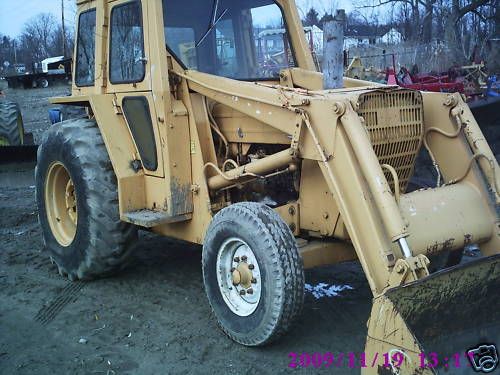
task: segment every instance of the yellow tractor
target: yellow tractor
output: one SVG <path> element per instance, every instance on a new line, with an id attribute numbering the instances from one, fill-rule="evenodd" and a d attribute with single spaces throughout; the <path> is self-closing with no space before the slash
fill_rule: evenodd
<path id="1" fill-rule="evenodd" d="M 346 78 L 342 89 L 324 90 L 322 74 L 316 71 L 294 0 L 78 0 L 72 96 L 52 99 L 53 104 L 87 107 L 88 118 L 63 120 L 46 132 L 38 151 L 36 174 L 37 201 L 46 250 L 61 272 L 72 280 L 85 280 L 110 274 L 125 265 L 141 229 L 203 245 L 202 268 L 206 295 L 221 329 L 233 340 L 248 347 L 267 344 L 287 332 L 301 311 L 304 297 L 304 269 L 356 259 L 361 263 L 374 297 L 365 355 L 373 360 L 362 370 L 368 373 L 435 373 L 445 364 L 421 356 L 426 349 L 446 356 L 461 353 L 479 343 L 498 340 L 500 274 L 499 167 L 472 114 L 460 95 L 421 92 Z M 436 186 L 410 192 L 408 188 L 419 152 L 428 151 L 436 171 Z M 484 257 L 464 265 L 454 265 L 452 254 L 471 244 L 478 244 Z M 266 25 L 280 25 L 286 31 L 263 45 L 256 40 Z M 430 274 L 430 260 L 440 254 L 449 258 L 446 268 Z M 284 59 L 270 62 L 265 50 L 280 51 Z"/>

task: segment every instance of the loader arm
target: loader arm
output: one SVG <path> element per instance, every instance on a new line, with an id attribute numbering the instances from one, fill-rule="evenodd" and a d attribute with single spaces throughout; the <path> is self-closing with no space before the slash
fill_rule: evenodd
<path id="1" fill-rule="evenodd" d="M 300 158 L 314 160 L 319 164 L 326 182 L 337 204 L 359 258 L 363 266 L 374 295 L 380 294 L 388 286 L 390 273 L 397 259 L 402 257 L 401 251 L 396 254 L 391 249 L 392 242 L 403 241 L 408 234 L 394 197 L 373 151 L 368 151 L 371 147 L 369 139 L 359 117 L 354 110 L 349 99 L 356 99 L 347 92 L 339 96 L 339 102 L 326 97 L 328 93 L 285 88 L 278 86 L 241 82 L 192 71 L 181 73 L 173 73 L 187 80 L 190 89 L 218 102 L 263 122 L 290 135 L 292 149 Z M 366 91 L 366 87 L 349 91 L 356 93 Z"/>
<path id="2" fill-rule="evenodd" d="M 451 345 L 436 339 L 435 330 L 425 328 L 434 324 L 432 311 L 446 308 L 449 297 L 452 305 L 477 293 L 476 279 L 482 285 L 479 302 L 489 297 L 500 279 L 497 257 L 487 258 L 465 270 L 460 268 L 429 276 L 427 255 L 431 251 L 443 251 L 476 241 L 482 244 L 486 254 L 498 254 L 500 250 L 498 223 L 496 212 L 498 165 L 477 124 L 459 97 L 423 94 L 421 101 L 425 115 L 422 119 L 421 139 L 415 138 L 417 152 L 423 144 L 429 151 L 445 183 L 433 189 L 406 194 L 394 168 L 389 165 L 383 167 L 394 170 L 392 190 L 385 175 L 369 131 L 370 119 L 360 115 L 360 97 L 366 92 L 379 93 L 381 98 L 404 105 L 405 92 L 399 96 L 395 88 L 363 87 L 331 91 L 312 91 L 255 83 L 234 82 L 229 79 L 189 71 L 175 74 L 186 80 L 190 89 L 226 106 L 290 135 L 290 149 L 231 171 L 231 178 L 238 180 L 246 172 L 265 172 L 265 167 L 274 168 L 291 163 L 293 157 L 316 161 L 336 204 L 374 295 L 366 352 L 374 357 L 378 351 L 399 352 L 407 361 L 399 366 L 409 372 L 433 373 L 437 370 L 431 366 L 420 367 L 419 356 L 430 344 L 437 350 L 457 350 Z M 469 309 L 476 319 L 464 322 L 469 313 L 464 312 L 453 326 L 457 335 L 460 327 L 467 327 L 468 337 L 473 337 L 485 326 L 481 319 L 481 303 L 469 298 Z M 235 182 L 223 180 L 228 176 L 213 176 L 208 179 L 208 186 L 217 189 Z M 442 244 L 432 245 L 430 239 L 422 234 L 429 230 L 437 238 L 445 238 Z M 388 105 L 378 116 L 389 122 L 395 121 Z M 363 370 L 367 373 L 379 373 L 387 369 L 382 365 Z M 428 323 L 420 319 L 418 325 L 413 324 L 412 313 L 429 318 Z M 455 227 L 439 224 L 443 217 L 456 221 Z M 498 322 L 490 321 L 485 325 L 498 329 Z M 476 213 L 468 219 L 466 208 Z M 416 113 L 417 106 L 402 113 Z M 445 331 L 440 335 L 447 338 L 451 332 Z M 439 293 L 439 288 L 447 289 L 448 293 Z M 443 143 L 438 137 L 445 137 L 448 142 Z M 493 192 L 494 200 L 490 199 L 489 189 Z M 408 130 L 401 129 L 400 137 Z M 457 238 L 449 238 L 451 231 Z M 453 137 L 445 135 L 455 132 Z"/>

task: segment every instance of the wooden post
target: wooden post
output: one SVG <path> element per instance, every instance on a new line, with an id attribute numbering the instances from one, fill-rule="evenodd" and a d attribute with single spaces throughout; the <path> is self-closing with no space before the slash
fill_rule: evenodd
<path id="1" fill-rule="evenodd" d="M 339 9 L 336 13 L 335 17 L 323 24 L 324 40 L 323 65 L 323 75 L 324 89 L 333 89 L 343 87 L 343 77 L 344 73 L 343 60 L 344 28 L 346 16 L 345 15 L 345 10 Z"/>

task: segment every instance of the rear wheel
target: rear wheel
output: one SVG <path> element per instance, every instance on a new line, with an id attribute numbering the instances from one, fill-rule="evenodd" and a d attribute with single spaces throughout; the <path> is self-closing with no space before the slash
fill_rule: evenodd
<path id="1" fill-rule="evenodd" d="M 208 299 L 220 327 L 228 336 L 238 343 L 249 346 L 260 346 L 273 341 L 285 333 L 302 310 L 304 295 L 304 277 L 303 266 L 293 234 L 277 213 L 265 205 L 247 202 L 235 204 L 224 209 L 215 216 L 208 230 L 204 243 L 202 261 L 204 283 Z"/>
<path id="2" fill-rule="evenodd" d="M 21 112 L 17 103 L 3 99 L 0 99 L 0 146 L 15 146 L 23 144 L 24 127 Z"/>
<path id="3" fill-rule="evenodd" d="M 43 88 L 48 88 L 49 86 L 49 82 L 46 78 L 42 78 L 38 80 L 38 82 L 37 86 Z"/>
<path id="4" fill-rule="evenodd" d="M 38 211 L 46 250 L 57 265 L 61 274 L 66 275 L 72 280 L 81 279 L 90 279 L 108 274 L 123 267 L 132 251 L 137 237 L 136 227 L 120 221 L 116 178 L 103 141 L 95 122 L 87 119 L 67 121 L 52 127 L 46 132 L 38 151 L 38 162 L 35 170 Z"/>

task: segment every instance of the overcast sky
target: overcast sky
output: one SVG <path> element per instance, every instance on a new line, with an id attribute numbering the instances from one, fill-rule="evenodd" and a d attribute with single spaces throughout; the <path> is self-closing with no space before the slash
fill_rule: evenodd
<path id="1" fill-rule="evenodd" d="M 54 13 L 58 20 L 61 18 L 61 0 L 24 0 L 20 1 L 6 0 L 0 0 L 0 33 L 14 37 L 18 36 L 21 33 L 24 23 L 32 17 L 39 13 L 44 12 Z M 296 0 L 301 17 L 312 5 L 321 13 L 332 8 L 334 4 L 349 11 L 353 9 L 351 1 L 343 0 Z M 75 6 L 75 0 L 63 0 L 65 4 L 66 27 L 74 28 Z"/>

